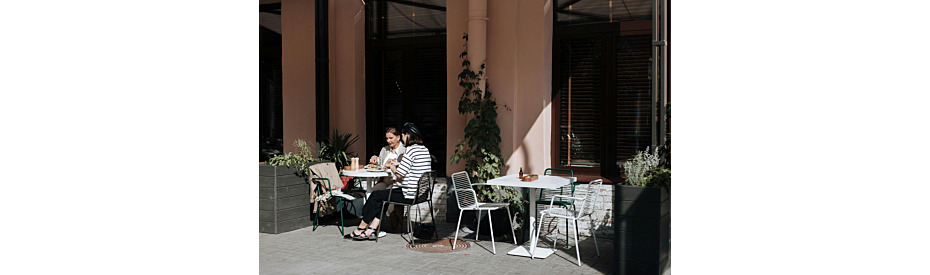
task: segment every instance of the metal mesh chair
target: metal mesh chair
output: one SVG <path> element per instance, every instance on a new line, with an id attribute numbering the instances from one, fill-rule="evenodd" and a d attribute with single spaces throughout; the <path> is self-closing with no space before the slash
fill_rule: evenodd
<path id="1" fill-rule="evenodd" d="M 428 203 L 431 220 L 435 225 L 435 219 L 433 215 L 432 198 L 432 191 L 435 183 L 434 178 L 435 170 L 430 170 L 429 172 L 424 172 L 418 181 L 417 187 L 417 191 L 413 200 L 410 204 L 390 201 L 391 193 L 388 196 L 388 200 L 383 202 L 382 205 L 379 225 L 375 234 L 375 240 L 377 243 L 381 225 L 383 224 L 384 213 L 387 205 L 390 204 L 406 207 L 406 217 L 410 238 L 408 239 L 408 243 L 413 244 L 413 227 L 409 215 L 412 207 L 421 203 L 426 202 Z M 438 232 L 434 231 L 435 238 L 438 239 Z M 419 207 L 417 210 L 419 218 Z"/>
<path id="2" fill-rule="evenodd" d="M 452 174 L 453 188 L 450 190 L 454 192 L 458 206 L 460 210 L 459 216 L 456 228 L 456 232 L 453 243 L 453 251 L 457 242 L 458 229 L 461 225 L 462 213 L 466 210 L 472 210 L 477 211 L 478 221 L 479 226 L 475 233 L 475 239 L 477 242 L 479 234 L 481 217 L 480 212 L 484 210 L 488 211 L 488 217 L 489 227 L 491 231 L 492 249 L 492 253 L 496 255 L 496 247 L 494 237 L 492 220 L 490 217 L 491 210 L 495 210 L 506 207 L 510 223 L 514 244 L 517 244 L 513 227 L 512 215 L 509 207 L 509 203 L 486 203 L 478 202 L 477 196 L 472 186 L 467 172 L 463 171 Z"/>
<path id="3" fill-rule="evenodd" d="M 550 202 L 550 206 L 554 205 L 555 198 L 561 198 L 568 199 L 581 204 L 578 211 L 573 209 L 561 208 L 551 208 L 544 210 L 540 213 L 540 221 L 547 215 L 573 221 L 576 228 L 574 237 L 575 241 L 576 254 L 579 267 L 581 264 L 580 257 L 580 253 L 578 245 L 578 232 L 577 227 L 578 219 L 585 217 L 589 217 L 590 229 L 596 245 L 597 256 L 600 256 L 593 225 L 592 215 L 599 196 L 595 190 L 602 184 L 602 179 L 597 179 L 589 183 L 583 197 L 577 197 L 558 195 L 553 195 Z M 538 227 L 535 238 L 538 240 L 542 222 Z M 530 250 L 531 257 L 534 255 L 536 246 Z M 556 239 L 553 244 L 555 246 Z"/>
<path id="4" fill-rule="evenodd" d="M 573 182 L 554 190 L 544 189 L 539 190 L 539 198 L 534 202 L 538 205 L 549 205 L 552 201 L 552 206 L 556 206 L 575 209 L 575 206 L 570 201 L 560 200 L 552 200 L 554 195 L 570 196 L 574 196 L 575 188 L 579 183 Z M 547 175 L 565 177 L 574 177 L 573 171 L 571 169 L 557 168 L 547 168 L 542 175 Z M 568 246 L 568 236 L 566 233 L 566 249 Z M 566 230 L 568 230 L 569 225 L 566 219 Z"/>

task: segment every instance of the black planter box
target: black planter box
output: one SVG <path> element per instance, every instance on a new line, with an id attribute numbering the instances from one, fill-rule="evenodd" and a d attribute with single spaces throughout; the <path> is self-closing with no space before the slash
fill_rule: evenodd
<path id="1" fill-rule="evenodd" d="M 615 274 L 647 274 L 658 275 L 663 273 L 668 267 L 670 244 L 670 196 L 666 189 L 650 187 L 637 187 L 626 185 L 617 185 L 615 189 L 614 212 L 614 232 L 615 236 L 614 249 Z"/>
<path id="2" fill-rule="evenodd" d="M 260 182 L 259 187 L 260 198 L 259 202 L 260 233 L 267 233 L 276 234 L 303 228 L 312 225 L 313 206 L 310 202 L 308 178 L 299 176 L 294 169 L 284 166 L 275 166 L 260 164 L 259 171 Z"/>

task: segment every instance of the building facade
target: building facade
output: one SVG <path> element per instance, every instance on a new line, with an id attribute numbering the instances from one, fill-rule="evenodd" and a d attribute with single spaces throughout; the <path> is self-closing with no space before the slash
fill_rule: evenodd
<path id="1" fill-rule="evenodd" d="M 262 124 L 260 128 L 263 149 L 278 146 L 285 152 L 292 152 L 294 139 L 312 140 L 335 129 L 361 136 L 350 150 L 365 159 L 384 145 L 383 127 L 399 127 L 408 120 L 416 123 L 424 130 L 426 144 L 438 160 L 436 169 L 445 176 L 464 169 L 464 165 L 448 162 L 457 141 L 462 138 L 467 117 L 458 113 L 458 103 L 463 91 L 457 76 L 462 70 L 461 52 L 467 48 L 463 35 L 468 33 L 468 57 L 473 67 L 486 63 L 486 81 L 498 104 L 504 174 L 523 172 L 541 174 L 548 167 L 572 168 L 582 181 L 603 178 L 609 182 L 619 180 L 620 164 L 638 150 L 663 143 L 669 128 L 664 119 L 668 100 L 668 54 L 667 5 L 664 1 L 560 0 L 452 0 L 444 1 L 354 0 L 261 0 L 262 54 Z M 279 58 L 264 47 L 280 47 Z"/>

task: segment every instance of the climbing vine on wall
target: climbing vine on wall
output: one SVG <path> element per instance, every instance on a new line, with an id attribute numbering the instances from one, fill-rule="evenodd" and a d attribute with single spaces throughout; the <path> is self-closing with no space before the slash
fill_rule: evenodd
<path id="1" fill-rule="evenodd" d="M 479 71 L 475 72 L 469 68 L 471 64 L 467 58 L 467 48 L 460 55 L 462 62 L 462 71 L 458 76 L 459 84 L 464 90 L 459 102 L 458 113 L 471 116 L 464 129 L 464 139 L 459 139 L 455 147 L 455 152 L 450 159 L 450 163 L 457 163 L 464 160 L 465 168 L 473 183 L 481 183 L 500 176 L 503 164 L 500 147 L 501 139 L 500 135 L 501 131 L 496 121 L 498 115 L 497 111 L 498 107 L 508 107 L 496 104 L 486 82 L 483 88 L 479 84 L 480 79 L 484 76 L 485 64 L 481 63 Z M 525 212 L 523 206 L 525 202 L 517 189 L 512 187 L 504 187 L 481 185 L 475 187 L 478 199 L 482 201 L 507 202 L 511 204 L 511 209 L 515 209 L 519 213 Z M 466 33 L 463 37 L 467 45 L 468 36 Z M 516 217 L 522 216 L 515 213 Z"/>

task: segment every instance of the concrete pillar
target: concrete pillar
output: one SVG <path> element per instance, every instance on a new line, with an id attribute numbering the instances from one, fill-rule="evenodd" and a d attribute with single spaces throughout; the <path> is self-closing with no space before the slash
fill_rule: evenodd
<path id="1" fill-rule="evenodd" d="M 330 115 L 330 125 L 332 129 L 337 129 L 341 133 L 351 133 L 360 137 L 358 141 L 349 148 L 348 152 L 354 152 L 364 160 L 368 154 L 365 150 L 366 146 L 366 109 L 364 71 L 365 45 L 364 7 L 361 1 L 330 1 L 330 32 L 329 36 L 330 44 Z"/>
<path id="2" fill-rule="evenodd" d="M 461 66 L 462 62 L 458 55 L 464 50 L 464 42 L 462 39 L 462 35 L 467 32 L 467 10 L 468 4 L 466 0 L 448 0 L 446 3 L 446 22 L 447 34 L 446 38 L 447 76 L 447 111 L 446 115 L 447 125 L 446 149 L 447 155 L 447 159 L 443 161 L 446 166 L 447 176 L 459 171 L 463 171 L 465 167 L 464 162 L 453 164 L 448 160 L 455 151 L 454 147 L 460 139 L 464 138 L 464 127 L 467 121 L 464 115 L 459 114 L 457 109 L 459 100 L 464 90 L 458 84 L 458 75 L 462 70 Z"/>
<path id="3" fill-rule="evenodd" d="M 468 0 L 468 35 L 469 39 L 467 43 L 468 57 L 470 64 L 470 69 L 476 72 L 480 71 L 480 65 L 486 60 L 487 52 L 487 39 L 488 9 L 487 0 Z M 486 77 L 479 78 L 479 86 L 482 91 L 485 89 Z"/>
<path id="4" fill-rule="evenodd" d="M 552 128 L 551 89 L 552 73 L 551 68 L 552 46 L 552 1 L 519 0 L 517 1 L 492 1 L 489 5 L 488 15 L 496 20 L 489 21 L 487 33 L 489 44 L 487 55 L 488 77 L 490 88 L 494 93 L 497 103 L 509 106 L 510 110 L 502 108 L 498 109 L 498 123 L 501 128 L 501 151 L 505 163 L 502 174 L 517 173 L 522 166 L 525 173 L 533 173 L 542 174 L 546 167 L 551 167 L 551 140 Z"/>
<path id="5" fill-rule="evenodd" d="M 283 124 L 284 152 L 297 152 L 296 148 L 293 144 L 296 139 L 303 139 L 309 142 L 315 141 L 316 132 L 315 91 L 315 35 L 314 24 L 315 12 L 313 0 L 283 0 L 282 5 L 281 23 L 282 27 L 282 70 Z"/>

